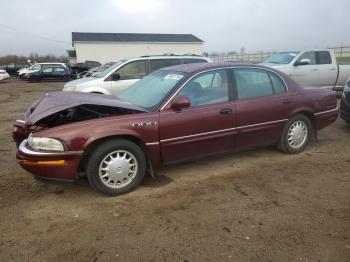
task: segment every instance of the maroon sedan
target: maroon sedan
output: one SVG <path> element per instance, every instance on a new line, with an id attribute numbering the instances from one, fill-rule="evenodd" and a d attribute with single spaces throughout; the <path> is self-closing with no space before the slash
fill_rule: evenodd
<path id="1" fill-rule="evenodd" d="M 123 92 L 118 98 L 94 94 L 63 92 L 48 93 L 34 104 L 25 115 L 25 121 L 16 121 L 12 135 L 18 146 L 17 159 L 21 166 L 39 178 L 47 180 L 75 181 L 79 175 L 86 175 L 92 187 L 106 195 L 116 195 L 130 191 L 140 184 L 146 172 L 153 176 L 153 168 L 163 164 L 229 151 L 244 150 L 260 146 L 275 145 L 284 152 L 291 154 L 301 152 L 320 129 L 325 127 L 337 119 L 338 113 L 335 94 L 329 90 L 319 89 L 304 89 L 286 75 L 278 71 L 260 66 L 224 63 L 226 64 L 189 64 L 165 68 L 150 74 Z"/>

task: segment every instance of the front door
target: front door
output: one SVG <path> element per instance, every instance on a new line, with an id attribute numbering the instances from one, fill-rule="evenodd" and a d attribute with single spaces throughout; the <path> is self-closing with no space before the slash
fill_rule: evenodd
<path id="1" fill-rule="evenodd" d="M 300 84 L 303 86 L 314 86 L 318 84 L 319 82 L 319 78 L 320 74 L 318 66 L 316 63 L 316 53 L 313 51 L 307 51 L 301 55 L 297 61 L 305 60 L 309 60 L 309 64 L 305 65 L 298 65 L 294 66 L 291 72 L 290 76 Z"/>
<path id="2" fill-rule="evenodd" d="M 144 76 L 146 75 L 147 69 L 147 60 L 140 60 L 136 61 L 132 61 L 129 63 L 125 65 L 116 71 L 116 73 L 118 73 L 120 77 L 118 80 L 113 81 L 113 77 L 111 74 L 111 79 L 109 79 L 111 84 L 111 94 L 117 96 L 119 93 L 138 81 L 140 79 Z"/>
<path id="3" fill-rule="evenodd" d="M 215 70 L 209 72 L 200 74 L 192 79 L 181 89 L 177 95 L 188 97 L 191 103 L 190 107 L 179 112 L 170 108 L 160 111 L 160 141 L 163 161 L 166 163 L 187 159 L 199 157 L 215 153 L 233 150 L 235 145 L 235 134 L 236 136 L 235 124 L 233 95 L 227 72 L 226 70 Z"/>
<path id="4" fill-rule="evenodd" d="M 53 69 L 52 67 L 48 67 L 46 68 L 41 71 L 41 75 L 40 78 L 43 79 L 52 79 L 53 77 Z"/>

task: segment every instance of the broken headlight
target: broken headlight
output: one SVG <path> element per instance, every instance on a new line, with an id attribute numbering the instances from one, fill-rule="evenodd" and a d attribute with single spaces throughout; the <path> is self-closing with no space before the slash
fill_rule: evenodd
<path id="1" fill-rule="evenodd" d="M 64 151 L 64 146 L 62 142 L 56 139 L 44 137 L 33 137 L 31 134 L 28 138 L 28 144 L 33 148 L 39 150 L 59 151 Z"/>

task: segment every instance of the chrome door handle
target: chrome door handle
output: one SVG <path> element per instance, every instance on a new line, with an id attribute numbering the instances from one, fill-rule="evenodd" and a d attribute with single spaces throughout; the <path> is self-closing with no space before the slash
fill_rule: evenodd
<path id="1" fill-rule="evenodd" d="M 328 70 L 330 70 L 331 71 L 336 69 L 334 68 L 332 68 Z"/>
<path id="2" fill-rule="evenodd" d="M 313 69 L 310 71 L 318 71 L 318 69 Z"/>

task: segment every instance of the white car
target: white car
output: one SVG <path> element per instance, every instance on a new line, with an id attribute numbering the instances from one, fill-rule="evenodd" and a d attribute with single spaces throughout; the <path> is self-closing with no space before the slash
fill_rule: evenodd
<path id="1" fill-rule="evenodd" d="M 117 95 L 125 89 L 135 83 L 146 75 L 158 69 L 174 65 L 194 63 L 207 63 L 212 61 L 206 57 L 191 55 L 193 56 L 163 55 L 160 56 L 145 56 L 137 58 L 121 60 L 115 63 L 103 71 L 93 75 L 93 76 L 74 80 L 69 82 L 64 85 L 63 91 L 74 91 L 96 93 L 110 95 Z"/>
<path id="2" fill-rule="evenodd" d="M 4 70 L 0 69 L 0 80 L 4 80 L 10 78 L 10 75 L 5 71 L 7 70 Z"/>
<path id="3" fill-rule="evenodd" d="M 260 64 L 277 69 L 290 76 L 300 84 L 306 87 L 316 87 L 334 89 L 332 90 L 341 91 L 350 75 L 350 65 L 344 64 L 337 64 L 336 58 L 334 52 L 331 50 L 325 49 L 323 50 L 307 50 L 300 52 L 282 52 L 274 54 Z"/>
<path id="4" fill-rule="evenodd" d="M 62 66 L 67 68 L 66 64 L 65 63 L 61 63 L 53 62 L 51 63 L 37 63 L 33 65 L 28 68 L 23 68 L 17 71 L 19 79 L 20 78 L 22 78 L 25 74 L 30 73 L 36 72 L 46 68 L 47 67 Z"/>

